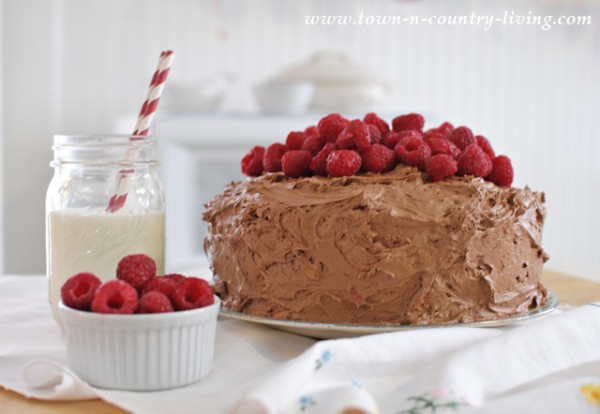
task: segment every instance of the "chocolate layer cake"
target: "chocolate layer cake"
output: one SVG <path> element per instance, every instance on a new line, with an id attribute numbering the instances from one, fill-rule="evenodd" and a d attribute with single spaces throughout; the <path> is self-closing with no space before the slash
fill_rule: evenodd
<path id="1" fill-rule="evenodd" d="M 502 318 L 536 309 L 546 302 L 548 295 L 540 280 L 543 263 L 548 258 L 540 245 L 545 214 L 543 193 L 496 185 L 481 178 L 454 176 L 440 182 L 428 182 L 417 168 L 399 165 L 393 171 L 336 178 L 319 176 L 290 178 L 281 173 L 271 173 L 228 185 L 224 192 L 208 204 L 203 218 L 209 223 L 205 247 L 214 271 L 216 291 L 230 310 L 278 319 L 351 324 L 431 324 L 478 321 Z"/>

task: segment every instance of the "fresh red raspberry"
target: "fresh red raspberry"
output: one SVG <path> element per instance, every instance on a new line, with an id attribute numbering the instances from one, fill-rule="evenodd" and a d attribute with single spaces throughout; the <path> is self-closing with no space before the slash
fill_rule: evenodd
<path id="1" fill-rule="evenodd" d="M 447 138 L 454 143 L 460 150 L 464 150 L 468 146 L 476 142 L 475 138 L 471 129 L 465 126 L 460 126 L 452 131 Z"/>
<path id="2" fill-rule="evenodd" d="M 123 257 L 118 264 L 116 273 L 117 279 L 125 281 L 135 288 L 139 292 L 141 292 L 144 286 L 152 279 L 156 276 L 156 263 L 152 258 L 144 254 L 134 254 Z"/>
<path id="3" fill-rule="evenodd" d="M 321 136 L 325 143 L 330 142 L 336 142 L 337 138 L 340 133 L 348 124 L 349 120 L 336 113 L 333 113 L 321 119 L 318 124 L 318 128 L 319 136 Z"/>
<path id="4" fill-rule="evenodd" d="M 186 278 L 182 275 L 176 274 L 167 275 L 156 277 L 149 281 L 144 287 L 141 294 L 145 294 L 149 292 L 154 291 L 160 292 L 169 297 L 180 282 Z"/>
<path id="5" fill-rule="evenodd" d="M 202 279 L 194 277 L 188 277 L 179 284 L 173 293 L 172 300 L 173 305 L 176 310 L 189 310 L 208 306 L 214 303 L 213 289 L 208 282 Z"/>
<path id="6" fill-rule="evenodd" d="M 89 311 L 95 294 L 97 290 L 102 283 L 98 277 L 91 273 L 83 272 L 70 277 L 61 287 L 61 297 L 64 304 L 69 307 L 80 310 Z"/>
<path id="7" fill-rule="evenodd" d="M 369 130 L 371 140 L 372 144 L 377 144 L 381 143 L 382 139 L 382 134 L 380 130 L 374 125 L 370 124 L 366 124 Z"/>
<path id="8" fill-rule="evenodd" d="M 492 170 L 487 179 L 493 182 L 498 185 L 510 187 L 513 181 L 514 173 L 511 161 L 509 158 L 503 155 L 494 158 L 492 162 Z"/>
<path id="9" fill-rule="evenodd" d="M 317 126 L 313 126 L 310 126 L 305 129 L 304 132 L 307 136 L 315 135 L 319 135 L 318 129 Z"/>
<path id="10" fill-rule="evenodd" d="M 310 167 L 314 174 L 321 176 L 328 176 L 326 167 L 327 163 L 327 158 L 332 151 L 336 149 L 335 144 L 331 143 L 327 143 L 319 153 L 313 158 L 311 162 Z"/>
<path id="11" fill-rule="evenodd" d="M 368 148 L 361 154 L 362 160 L 362 165 L 365 170 L 371 172 L 383 172 L 392 170 L 396 165 L 396 159 L 394 151 L 383 145 L 379 144 L 375 144 Z"/>
<path id="12" fill-rule="evenodd" d="M 303 143 L 307 136 L 305 132 L 299 131 L 291 131 L 288 135 L 286 139 L 286 143 L 285 143 L 287 150 L 298 150 L 302 149 Z"/>
<path id="13" fill-rule="evenodd" d="M 405 138 L 411 137 L 418 139 L 422 139 L 422 134 L 418 131 L 412 130 L 403 131 L 397 132 L 391 131 L 384 136 L 383 140 L 383 144 L 389 148 L 394 149 L 398 143 Z"/>
<path id="14" fill-rule="evenodd" d="M 282 169 L 285 175 L 292 178 L 296 178 L 309 175 L 311 171 L 310 166 L 312 158 L 312 154 L 308 151 L 302 150 L 292 150 L 285 153 L 282 158 Z"/>
<path id="15" fill-rule="evenodd" d="M 332 177 L 337 177 L 350 176 L 355 174 L 360 170 L 362 162 L 361 157 L 356 151 L 350 150 L 345 150 L 335 150 L 330 153 L 327 159 L 327 163 L 326 167 L 328 175 Z"/>
<path id="16" fill-rule="evenodd" d="M 306 138 L 301 149 L 310 152 L 313 156 L 317 154 L 323 147 L 326 142 L 318 135 L 311 135 Z"/>
<path id="17" fill-rule="evenodd" d="M 166 295 L 158 291 L 150 291 L 142 296 L 139 301 L 135 310 L 135 313 L 141 314 L 156 313 L 164 313 L 171 312 L 174 310 L 170 300 Z"/>
<path id="18" fill-rule="evenodd" d="M 418 167 L 421 171 L 425 169 L 425 163 L 431 156 L 431 149 L 426 142 L 421 139 L 414 137 L 408 137 L 401 140 L 396 146 L 394 151 L 395 151 L 398 161 L 406 165 Z"/>
<path id="19" fill-rule="evenodd" d="M 435 182 L 439 181 L 443 179 L 454 175 L 457 171 L 457 163 L 455 159 L 450 155 L 442 153 L 433 156 L 427 160 L 425 164 L 427 173 L 430 179 Z"/>
<path id="20" fill-rule="evenodd" d="M 274 143 L 267 147 L 264 153 L 263 162 L 263 167 L 266 172 L 278 172 L 282 170 L 281 161 L 282 156 L 286 151 L 286 145 L 279 143 Z"/>
<path id="21" fill-rule="evenodd" d="M 369 128 L 365 123 L 357 119 L 351 121 L 339 135 L 336 142 L 336 146 L 340 149 L 346 149 L 355 150 L 359 152 L 363 151 L 372 144 Z"/>
<path id="22" fill-rule="evenodd" d="M 163 276 L 161 277 L 175 281 L 176 284 L 178 284 L 187 278 L 183 275 L 178 273 L 171 273 Z"/>
<path id="23" fill-rule="evenodd" d="M 447 138 L 452 131 L 454 130 L 454 125 L 449 122 L 445 122 L 436 128 L 436 130 Z"/>
<path id="24" fill-rule="evenodd" d="M 138 291 L 128 283 L 122 280 L 111 280 L 101 285 L 97 291 L 91 306 L 91 310 L 96 313 L 119 314 L 133 314 L 136 308 L 138 300 Z"/>
<path id="25" fill-rule="evenodd" d="M 260 176 L 263 171 L 263 160 L 265 148 L 261 146 L 255 146 L 242 158 L 241 165 L 242 172 L 246 175 L 251 176 Z"/>
<path id="26" fill-rule="evenodd" d="M 424 139 L 430 147 L 433 155 L 442 154 L 446 154 L 451 156 L 455 159 L 462 151 L 457 147 L 450 141 L 444 138 L 439 138 L 440 134 L 435 138 Z"/>
<path id="27" fill-rule="evenodd" d="M 422 133 L 422 135 L 423 139 L 427 141 L 428 140 L 434 138 L 442 139 L 446 139 L 447 141 L 447 137 L 441 132 L 436 129 L 430 129 Z"/>
<path id="28" fill-rule="evenodd" d="M 392 120 L 392 124 L 393 130 L 397 132 L 401 131 L 410 130 L 416 130 L 421 132 L 424 126 L 425 121 L 423 116 L 415 113 L 410 113 L 412 114 L 402 115 L 397 117 Z"/>
<path id="29" fill-rule="evenodd" d="M 389 148 L 393 149 L 395 147 L 389 145 L 393 144 L 397 144 L 397 143 L 401 138 L 397 137 L 397 133 L 398 135 L 399 133 L 393 131 L 389 131 L 389 132 L 383 134 L 382 137 L 382 141 L 381 143 Z"/>
<path id="30" fill-rule="evenodd" d="M 493 160 L 495 157 L 495 153 L 489 141 L 485 137 L 481 135 L 477 135 L 475 138 L 477 143 L 484 152 Z"/>
<path id="31" fill-rule="evenodd" d="M 380 134 L 384 134 L 390 131 L 390 128 L 387 122 L 379 117 L 378 115 L 372 112 L 367 114 L 366 114 L 363 120 L 366 124 L 373 125 L 382 133 Z"/>
<path id="32" fill-rule="evenodd" d="M 485 152 L 475 143 L 468 146 L 457 158 L 458 174 L 463 175 L 470 175 L 478 177 L 486 177 L 492 170 L 492 162 Z"/>

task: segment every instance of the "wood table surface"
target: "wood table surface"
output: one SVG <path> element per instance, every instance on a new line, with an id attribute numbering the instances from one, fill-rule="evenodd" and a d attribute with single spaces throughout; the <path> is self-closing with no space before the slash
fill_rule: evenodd
<path id="1" fill-rule="evenodd" d="M 74 402 L 52 402 L 29 399 L 11 391 L 0 388 L 0 413 L 37 414 L 72 414 L 77 413 L 96 414 L 121 414 L 127 412 L 101 400 L 93 400 Z M 600 283 L 590 281 L 573 277 L 549 270 L 545 270 L 543 276 L 544 285 L 558 294 L 561 304 L 575 306 L 600 300 Z"/>

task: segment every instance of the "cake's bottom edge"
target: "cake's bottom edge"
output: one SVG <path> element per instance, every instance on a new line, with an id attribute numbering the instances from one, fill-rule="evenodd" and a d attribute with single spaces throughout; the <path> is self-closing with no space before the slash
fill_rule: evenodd
<path id="1" fill-rule="evenodd" d="M 327 310 L 320 312 L 308 312 L 294 311 L 284 307 L 276 307 L 268 305 L 265 300 L 240 301 L 233 298 L 223 298 L 223 307 L 227 310 L 250 316 L 282 321 L 329 324 L 381 326 L 401 326 L 450 325 L 478 322 L 495 321 L 512 318 L 537 312 L 545 307 L 551 298 L 547 289 L 542 288 L 532 294 L 524 301 L 515 306 L 504 307 L 500 304 L 476 304 L 458 309 L 444 309 L 443 307 L 417 308 L 395 313 L 389 312 L 365 311 L 357 308 L 352 312 L 339 312 L 339 309 Z"/>

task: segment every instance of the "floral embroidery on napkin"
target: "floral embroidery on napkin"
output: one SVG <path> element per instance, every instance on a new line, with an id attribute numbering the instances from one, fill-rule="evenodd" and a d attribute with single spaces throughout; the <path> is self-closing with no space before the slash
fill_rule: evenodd
<path id="1" fill-rule="evenodd" d="M 300 406 L 300 410 L 303 411 L 307 410 L 310 407 L 316 405 L 316 402 L 312 396 L 308 395 L 301 395 L 298 400 Z M 332 356 L 332 352 L 329 350 L 325 350 L 320 357 L 315 360 L 315 371 L 320 369 L 327 363 L 331 360 Z"/>
<path id="2" fill-rule="evenodd" d="M 316 359 L 315 364 L 315 370 L 319 370 L 321 368 L 328 362 L 331 360 L 332 354 L 330 350 L 327 350 L 322 353 L 321 357 Z"/>
<path id="3" fill-rule="evenodd" d="M 454 411 L 460 406 L 465 406 L 469 404 L 463 399 L 458 399 L 452 398 L 450 390 L 443 387 L 434 389 L 431 393 L 426 393 L 419 396 L 408 397 L 407 400 L 412 401 L 413 405 L 411 408 L 405 410 L 397 411 L 398 414 L 402 413 L 409 414 L 422 414 L 439 412 L 440 409 L 450 409 Z"/>
<path id="4" fill-rule="evenodd" d="M 594 384 L 586 384 L 582 386 L 581 385 L 580 390 L 581 394 L 585 397 L 588 402 L 595 405 L 600 406 L 600 385 Z"/>
<path id="5" fill-rule="evenodd" d="M 311 406 L 317 405 L 315 401 L 311 396 L 307 395 L 301 395 L 298 401 L 300 406 L 300 411 L 304 411 Z"/>

